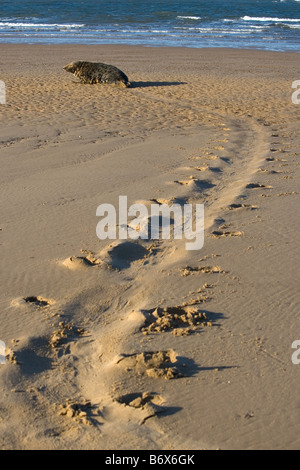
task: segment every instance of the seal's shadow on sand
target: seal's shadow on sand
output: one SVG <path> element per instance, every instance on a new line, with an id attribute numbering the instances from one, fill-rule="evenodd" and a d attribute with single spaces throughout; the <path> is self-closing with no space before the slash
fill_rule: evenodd
<path id="1" fill-rule="evenodd" d="M 130 88 L 142 88 L 149 87 L 168 86 L 175 86 L 187 84 L 187 82 L 169 82 L 165 81 L 159 82 L 160 81 L 152 82 L 144 82 L 140 81 L 142 82 L 131 82 Z"/>

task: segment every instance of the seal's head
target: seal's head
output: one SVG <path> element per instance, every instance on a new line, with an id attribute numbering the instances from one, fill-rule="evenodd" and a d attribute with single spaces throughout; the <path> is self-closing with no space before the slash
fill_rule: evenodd
<path id="1" fill-rule="evenodd" d="M 67 72 L 73 73 L 77 70 L 78 64 L 78 62 L 72 62 L 63 67 Z"/>

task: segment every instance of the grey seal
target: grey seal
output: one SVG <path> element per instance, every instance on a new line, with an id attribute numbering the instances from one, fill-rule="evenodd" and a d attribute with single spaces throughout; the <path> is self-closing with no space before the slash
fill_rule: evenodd
<path id="1" fill-rule="evenodd" d="M 91 62 L 85 61 L 75 61 L 77 62 L 72 62 L 65 66 L 64 65 L 64 70 L 73 74 L 80 79 L 81 82 L 87 84 L 95 84 L 99 83 L 104 84 L 111 84 L 123 87 L 129 87 L 130 83 L 127 76 L 121 70 L 114 66 L 102 63 Z"/>

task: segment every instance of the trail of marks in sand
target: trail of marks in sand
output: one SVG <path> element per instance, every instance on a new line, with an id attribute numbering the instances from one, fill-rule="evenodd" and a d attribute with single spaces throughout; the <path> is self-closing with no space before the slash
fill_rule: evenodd
<path id="1" fill-rule="evenodd" d="M 62 265 L 71 270 L 85 269 L 94 266 L 98 266 L 101 262 L 101 260 L 94 258 L 90 259 L 92 258 L 89 256 L 72 256 L 70 257 L 65 259 L 62 263 Z"/>
<path id="2" fill-rule="evenodd" d="M 141 330 L 141 332 L 145 335 L 156 333 L 169 332 L 170 330 L 174 336 L 186 336 L 197 331 L 199 327 L 208 326 L 212 326 L 212 322 L 208 317 L 206 312 L 202 311 L 197 307 L 187 306 L 177 306 L 173 307 L 158 307 L 153 310 L 145 312 L 145 323 Z M 200 304 L 200 299 L 197 300 Z"/>
<path id="3" fill-rule="evenodd" d="M 251 181 L 268 152 L 268 133 L 253 121 L 231 118 L 229 127 L 225 127 L 226 132 L 231 132 L 232 140 L 224 141 L 224 146 L 212 145 L 202 155 L 200 150 L 198 155 L 186 152 L 186 158 L 197 163 L 194 167 L 181 168 L 179 172 L 189 171 L 193 168 L 198 174 L 202 171 L 210 173 L 211 179 L 200 180 L 194 173 L 187 178 L 178 177 L 172 180 L 181 190 L 170 197 L 155 196 L 149 201 L 159 204 L 172 204 L 177 200 L 188 202 L 202 201 L 207 205 L 207 220 L 206 229 L 210 229 L 224 211 L 224 207 L 229 211 L 238 210 L 252 210 L 257 209 L 257 205 L 234 201 L 246 190 L 256 188 L 255 183 Z M 182 305 L 174 307 L 158 307 L 150 309 L 140 309 L 146 318 L 139 331 L 135 331 L 135 335 L 141 333 L 145 335 L 160 335 L 164 333 L 170 333 L 174 336 L 186 336 L 204 326 L 213 326 L 213 321 L 208 312 L 196 307 Z M 148 378 L 176 378 L 184 374 L 184 367 L 180 370 L 176 361 L 171 359 L 170 350 L 148 350 L 124 354 L 111 367 L 118 366 L 121 371 L 121 392 L 125 390 L 125 384 L 131 383 L 131 387 L 137 387 L 137 377 Z M 161 249 L 162 255 L 158 263 L 150 263 L 137 270 L 131 262 L 128 270 L 132 275 L 137 289 L 142 289 L 144 278 L 151 279 L 151 270 L 163 282 L 168 283 L 166 275 L 169 263 L 165 263 L 166 258 L 172 258 L 174 251 L 170 248 L 181 244 L 176 241 L 163 241 Z M 143 407 L 155 395 L 135 389 L 126 399 L 120 398 L 116 399 L 128 407 L 135 408 Z M 182 275 L 187 276 L 195 274 L 210 274 L 221 275 L 226 272 L 219 266 L 192 266 L 182 267 Z M 228 237 L 242 237 L 245 233 L 240 230 L 229 230 L 220 227 L 211 233 L 215 238 Z M 177 258 L 174 264 L 178 266 L 189 256 L 185 253 L 183 257 Z M 147 287 L 147 300 L 151 299 L 151 282 Z M 261 184 L 258 189 L 271 189 L 270 185 Z M 127 339 L 121 335 L 120 339 L 126 349 Z M 205 161 L 216 162 L 216 166 L 209 166 Z M 156 268 L 164 268 L 161 275 Z M 171 353 L 177 357 L 173 348 Z M 174 338 L 172 344 L 176 347 Z M 219 152 L 218 156 L 213 152 Z M 114 334 L 114 328 L 110 331 Z"/>
<path id="4" fill-rule="evenodd" d="M 128 373 L 134 370 L 134 374 L 141 375 L 145 375 L 151 378 L 161 378 L 169 380 L 184 376 L 177 365 L 177 355 L 174 350 L 169 350 L 167 351 L 148 351 L 126 355 L 125 355 L 117 360 L 116 364 L 120 364 Z"/>
<path id="5" fill-rule="evenodd" d="M 80 370 L 77 363 L 77 351 L 84 350 L 90 341 L 89 334 L 82 325 L 76 325 L 68 308 L 55 302 L 31 296 L 24 299 L 23 303 L 13 304 L 21 308 L 27 308 L 28 314 L 38 313 L 43 316 L 45 323 L 45 333 L 41 336 L 31 337 L 24 342 L 24 338 L 15 341 L 14 350 L 10 352 L 9 364 L 12 364 L 10 381 L 14 384 L 14 390 L 20 394 L 19 405 L 24 411 L 23 418 L 28 425 L 28 432 L 33 436 L 40 436 L 41 441 L 51 443 L 57 439 L 67 439 L 78 432 L 79 427 L 93 427 L 99 435 L 98 427 L 103 423 L 102 408 L 100 402 L 92 401 L 84 396 L 77 385 L 76 377 Z M 29 415 L 32 403 L 34 401 L 35 419 L 39 424 L 38 429 L 31 421 Z M 81 351 L 81 359 L 84 359 L 84 351 Z M 83 317 L 80 323 L 84 323 Z"/>
<path id="6" fill-rule="evenodd" d="M 244 232 L 240 231 L 236 231 L 218 230 L 214 230 L 212 233 L 213 237 L 217 238 L 224 237 L 240 237 L 244 235 Z"/>
<path id="7" fill-rule="evenodd" d="M 101 272 L 104 266 L 111 267 L 110 280 L 105 283 L 105 275 L 98 280 L 106 287 L 113 286 L 114 293 L 109 295 L 105 289 L 99 292 L 98 298 L 106 302 L 107 316 L 94 305 L 94 314 L 99 320 L 90 338 L 83 326 L 72 322 L 70 318 L 54 318 L 51 333 L 42 346 L 44 353 L 41 370 L 54 375 L 59 372 L 66 383 L 57 401 L 56 428 L 62 433 L 74 426 L 83 424 L 92 425 L 97 429 L 100 423 L 105 433 L 105 426 L 124 425 L 124 430 L 129 429 L 128 423 L 139 425 L 149 424 L 148 419 L 169 412 L 172 408 L 161 391 L 157 390 L 158 383 L 191 377 L 199 372 L 199 366 L 191 358 L 182 356 L 178 344 L 191 334 L 204 331 L 206 327 L 214 327 L 216 316 L 199 306 L 209 299 L 202 293 L 193 302 L 175 304 L 168 298 L 153 304 L 152 293 L 161 284 L 164 292 L 173 295 L 172 278 L 168 279 L 171 264 L 176 267 L 179 276 L 193 280 L 198 276 L 215 276 L 222 280 L 226 271 L 220 266 L 201 265 L 185 252 L 177 240 L 165 240 L 157 250 L 145 242 L 124 241 L 111 243 L 98 254 L 83 249 L 82 256 L 72 256 L 63 262 L 64 267 L 79 272 L 88 282 L 90 273 Z M 206 229 L 210 230 L 217 219 L 227 211 L 257 209 L 255 205 L 236 201 L 243 191 L 255 189 L 272 189 L 268 184 L 256 183 L 252 179 L 268 152 L 267 131 L 252 121 L 215 115 L 211 117 L 224 140 L 220 146 L 213 139 L 205 149 L 183 149 L 183 169 L 175 168 L 170 176 L 170 187 L 174 190 L 172 196 L 164 194 L 160 187 L 160 194 L 154 194 L 150 201 L 159 204 L 169 204 L 191 202 L 203 202 L 206 206 Z M 244 236 L 242 231 L 218 228 L 211 233 L 216 238 Z M 32 296 L 24 299 L 25 303 L 46 310 L 51 303 L 46 299 Z M 142 345 L 141 340 L 169 336 L 163 345 Z M 84 389 L 84 383 L 90 375 L 93 383 L 90 390 Z M 118 287 L 118 283 L 126 280 L 126 292 Z M 201 180 L 198 175 L 205 171 L 205 179 Z M 266 159 L 269 163 L 277 161 Z M 221 120 L 227 124 L 221 126 Z M 227 140 L 224 133 L 229 133 Z M 86 295 L 85 302 L 90 298 Z M 187 175 L 187 171 L 194 173 Z"/>
<path id="8" fill-rule="evenodd" d="M 134 263 L 140 261 L 144 261 L 151 254 L 150 250 L 143 246 L 141 243 L 132 241 L 124 241 L 118 242 L 118 241 L 111 244 L 104 250 L 100 256 L 108 265 L 115 269 L 119 270 L 128 269 Z"/>
<path id="9" fill-rule="evenodd" d="M 141 393 L 131 393 L 119 396 L 116 399 L 117 402 L 126 407 L 130 407 L 134 409 L 139 409 L 143 412 L 143 416 L 139 424 L 145 424 L 146 420 L 150 418 L 158 415 L 162 413 L 166 412 L 167 408 L 163 406 L 164 400 L 161 396 L 155 393 L 147 392 Z"/>
<path id="10" fill-rule="evenodd" d="M 17 307 L 22 307 L 26 305 L 36 307 L 42 309 L 48 309 L 46 308 L 56 303 L 53 299 L 47 299 L 41 296 L 35 296 L 29 295 L 31 296 L 22 297 L 14 299 L 11 301 L 11 305 Z"/>
<path id="11" fill-rule="evenodd" d="M 58 350 L 62 348 L 66 349 L 69 343 L 75 339 L 86 334 L 85 329 L 76 327 L 71 323 L 60 321 L 58 327 L 51 335 L 49 342 L 50 347 L 58 352 Z"/>
<path id="12" fill-rule="evenodd" d="M 216 185 L 211 182 L 212 181 L 206 180 L 200 180 L 192 176 L 191 176 L 189 180 L 181 181 L 179 181 L 177 180 L 173 182 L 177 183 L 182 186 L 186 185 L 190 186 L 201 191 L 202 190 L 213 188 Z"/>
<path id="13" fill-rule="evenodd" d="M 208 273 L 212 274 L 215 273 L 220 273 L 224 274 L 226 272 L 219 266 L 196 266 L 198 267 L 185 266 L 185 267 L 181 269 L 181 275 L 185 277 L 191 274 L 192 273 Z"/>
<path id="14" fill-rule="evenodd" d="M 267 128 L 254 119 L 237 116 L 224 115 L 204 108 L 200 104 L 189 101 L 176 101 L 177 106 L 198 113 L 200 122 L 214 124 L 219 135 L 211 144 L 210 148 L 202 149 L 201 154 L 188 157 L 193 161 L 202 162 L 193 168 L 196 172 L 203 171 L 212 173 L 214 178 L 201 181 L 197 175 L 190 175 L 189 179 L 183 180 L 179 179 L 174 181 L 179 185 L 186 186 L 189 190 L 189 197 L 192 191 L 209 189 L 213 188 L 213 191 L 208 193 L 206 198 L 201 200 L 206 205 L 206 230 L 210 229 L 221 210 L 221 206 L 233 204 L 248 184 L 255 184 L 250 181 L 270 151 L 270 136 Z M 172 105 L 176 102 L 171 99 L 155 96 L 143 91 L 135 90 L 135 93 L 155 102 L 162 102 Z M 206 161 L 218 161 L 217 166 L 209 167 Z"/>
<path id="15" fill-rule="evenodd" d="M 41 297 L 35 296 L 29 296 L 24 298 L 24 301 L 27 303 L 33 304 L 38 307 L 46 307 L 50 305 L 50 301 L 45 299 Z"/>
<path id="16" fill-rule="evenodd" d="M 92 425 L 97 426 L 99 415 L 101 418 L 101 408 L 92 404 L 90 401 L 86 400 L 78 401 L 70 399 L 67 399 L 65 403 L 58 405 L 58 416 L 64 416 L 73 419 L 76 423 L 88 425 Z"/>
<path id="17" fill-rule="evenodd" d="M 246 188 L 249 189 L 272 189 L 272 186 L 265 185 L 260 183 L 250 183 L 246 185 Z"/>
<path id="18" fill-rule="evenodd" d="M 80 250 L 87 255 L 85 256 L 72 256 L 63 261 L 61 265 L 71 270 L 80 270 L 97 266 L 103 268 L 111 268 L 120 271 L 130 268 L 133 264 L 138 263 L 144 264 L 148 258 L 152 255 L 156 247 L 155 243 L 145 246 L 139 241 L 121 241 L 117 240 L 107 246 L 96 254 L 88 250 Z"/>
<path id="19" fill-rule="evenodd" d="M 146 409 L 157 395 L 149 390 L 155 388 L 151 380 L 184 378 L 185 374 L 197 369 L 197 365 L 191 365 L 192 359 L 182 357 L 173 349 L 151 350 L 147 349 L 133 352 L 126 352 L 129 337 L 136 337 L 171 333 L 171 337 L 178 336 L 187 336 L 205 326 L 213 326 L 214 316 L 196 306 L 182 305 L 178 307 L 158 307 L 150 309 L 138 309 L 142 314 L 135 316 L 130 314 L 121 325 L 118 320 L 120 314 L 109 323 L 99 338 L 102 346 L 101 360 L 98 365 L 94 360 L 91 367 L 97 379 L 105 376 L 102 392 L 105 398 L 107 407 L 110 411 L 110 423 L 114 420 L 113 415 L 123 404 L 130 412 L 131 419 L 135 419 L 132 413 Z M 254 208 L 251 204 L 234 203 L 235 199 L 246 186 L 262 160 L 265 149 L 265 135 L 258 126 L 246 124 L 241 120 L 227 120 L 230 127 L 223 126 L 225 132 L 231 132 L 234 141 L 224 139 L 224 145 L 217 145 L 213 141 L 208 148 L 194 151 L 183 149 L 187 161 L 197 162 L 194 168 L 196 173 L 188 178 L 176 177 L 170 183 L 183 189 L 171 197 L 154 196 L 150 201 L 159 204 L 185 203 L 199 200 L 207 205 L 208 219 L 207 227 L 211 226 L 219 215 L 222 207 L 227 206 L 228 210 Z M 92 266 L 105 264 L 122 273 L 126 271 L 126 277 L 131 276 L 130 289 L 134 288 L 136 292 L 143 289 L 144 283 L 151 279 L 151 272 L 163 282 L 167 281 L 164 272 L 159 273 L 158 267 L 164 267 L 166 258 L 172 259 L 172 247 L 176 246 L 177 241 L 172 240 L 162 242 L 159 259 L 154 255 L 151 263 L 144 263 L 145 259 L 149 260 L 149 251 L 145 242 L 122 241 L 110 244 L 99 254 L 70 261 L 73 264 Z M 207 274 L 221 275 L 226 272 L 219 266 L 191 266 L 182 267 L 182 275 Z M 243 236 L 241 231 L 218 230 L 213 234 L 217 237 L 230 236 Z M 197 175 L 202 171 L 209 172 L 211 177 L 200 180 Z M 147 286 L 146 303 L 151 297 L 151 281 Z M 137 422 L 145 423 L 145 419 L 138 413 L 136 417 Z M 187 253 L 176 261 L 176 265 L 180 267 Z M 148 416 L 154 416 L 160 410 L 151 408 L 151 412 Z M 185 171 L 191 171 L 191 167 L 180 170 L 183 177 Z M 91 357 L 95 356 L 94 345 L 91 349 Z M 114 392 L 114 383 L 120 384 Z M 84 370 L 79 367 L 79 372 L 85 375 Z M 130 393 L 124 393 L 129 387 Z M 185 366 L 190 360 L 190 367 Z M 216 162 L 210 165 L 205 162 Z M 117 359 L 112 359 L 117 353 Z"/>
<path id="20" fill-rule="evenodd" d="M 238 203 L 231 203 L 227 208 L 227 210 L 234 210 L 238 209 L 245 208 L 252 210 L 257 209 L 258 207 L 254 205 L 250 204 Z"/>

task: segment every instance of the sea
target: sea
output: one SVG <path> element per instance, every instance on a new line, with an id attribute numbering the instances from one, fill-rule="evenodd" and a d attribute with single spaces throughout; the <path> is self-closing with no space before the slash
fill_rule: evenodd
<path id="1" fill-rule="evenodd" d="M 300 52 L 300 0 L 164 0 L 128 0 L 124 1 L 112 0 L 76 0 L 72 1 L 52 0 L 0 0 L 0 43 L 47 44 L 120 44 L 154 46 L 174 46 L 200 48 L 207 47 L 220 47 Z"/>

